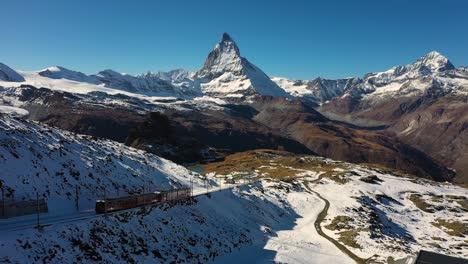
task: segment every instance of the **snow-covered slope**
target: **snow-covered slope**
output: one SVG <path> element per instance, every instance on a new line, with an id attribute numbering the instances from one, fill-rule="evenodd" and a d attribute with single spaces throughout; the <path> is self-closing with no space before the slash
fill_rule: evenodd
<path id="1" fill-rule="evenodd" d="M 96 76 L 88 76 L 84 78 L 92 82 L 83 81 L 83 79 L 80 81 L 64 78 L 71 75 L 62 75 L 63 71 L 57 72 L 57 75 L 53 75 L 57 78 L 52 78 L 40 75 L 40 73 L 45 71 L 36 72 L 32 71 L 17 71 L 24 78 L 23 82 L 0 81 L 0 87 L 4 87 L 6 91 L 10 88 L 18 88 L 24 85 L 40 88 L 46 88 L 55 91 L 61 91 L 76 94 L 101 93 L 104 95 L 116 95 L 120 94 L 134 98 L 146 100 L 151 100 L 163 97 L 173 97 L 177 96 L 177 93 L 168 92 L 163 89 L 158 91 L 151 89 L 147 81 L 135 77 L 123 75 L 109 70 L 105 72 L 115 78 L 114 80 L 107 75 L 103 74 L 98 77 Z M 115 88 L 110 86 L 105 82 L 115 84 Z M 94 83 L 95 78 L 98 78 L 98 83 Z M 170 85 L 168 89 L 173 89 Z M 123 85 L 125 82 L 128 86 Z M 167 84 L 165 81 L 163 84 Z"/>
<path id="2" fill-rule="evenodd" d="M 133 76 L 128 74 L 122 74 L 112 70 L 104 70 L 93 76 L 97 78 L 108 87 L 125 91 L 138 94 L 142 94 L 152 96 L 180 96 L 181 94 L 179 90 L 168 82 L 157 77 L 157 76 L 150 74 L 146 74 L 137 76 Z"/>
<path id="3" fill-rule="evenodd" d="M 40 88 L 46 88 L 74 93 L 83 94 L 94 92 L 101 92 L 113 95 L 120 93 L 129 96 L 142 98 L 145 97 L 176 97 L 185 95 L 190 96 L 194 94 L 191 90 L 173 86 L 167 81 L 163 80 L 157 76 L 152 74 L 146 74 L 137 76 L 133 76 L 128 74 L 123 74 L 110 70 L 101 71 L 98 74 L 89 76 L 79 72 L 71 70 L 58 66 L 54 66 L 37 72 L 31 71 L 18 71 L 16 79 L 8 78 L 0 78 L 0 85 L 7 88 L 16 87 L 23 85 L 30 85 Z"/>
<path id="4" fill-rule="evenodd" d="M 446 71 L 455 69 L 452 63 L 444 56 L 438 52 L 432 51 L 420 58 L 415 62 L 411 64 L 404 66 L 400 66 L 394 67 L 384 72 L 372 73 L 368 74 L 363 78 L 370 84 L 379 87 L 394 81 L 401 81 L 418 78 L 424 76 L 428 76 L 434 74 L 440 73 Z"/>
<path id="5" fill-rule="evenodd" d="M 32 122 L 18 120 L 5 115 L 0 115 L 0 167 L 2 172 L 0 179 L 4 181 L 7 190 L 7 198 L 12 199 L 8 193 L 14 194 L 14 199 L 33 199 L 38 192 L 42 198 L 48 199 L 50 215 L 74 212 L 75 188 L 80 187 L 80 210 L 93 209 L 95 200 L 107 197 L 122 196 L 133 193 L 141 193 L 190 185 L 190 179 L 194 174 L 183 167 L 171 162 L 140 150 L 133 149 L 109 140 L 95 140 L 85 136 L 76 136 L 71 133 L 43 126 Z M 194 188 L 198 188 L 196 180 Z"/>
<path id="6" fill-rule="evenodd" d="M 13 82 L 23 82 L 24 80 L 24 78 L 14 70 L 2 63 L 0 63 L 0 81 Z"/>
<path id="7" fill-rule="evenodd" d="M 396 259 L 415 254 L 421 249 L 467 258 L 468 248 L 465 241 L 468 234 L 468 193 L 466 189 L 447 183 L 438 183 L 417 178 L 390 170 L 339 162 L 319 157 L 293 155 L 282 152 L 267 150 L 259 150 L 243 153 L 238 153 L 226 158 L 223 162 L 208 164 L 206 172 L 212 175 L 219 175 L 240 180 L 244 177 L 253 178 L 264 177 L 287 181 L 303 187 L 305 193 L 299 194 L 293 191 L 288 196 L 287 202 L 295 206 L 295 211 L 302 216 L 293 229 L 281 231 L 271 236 L 264 248 L 278 251 L 274 261 L 290 263 L 308 263 L 307 258 L 311 261 L 316 256 L 313 252 L 317 234 L 313 229 L 318 214 L 325 206 L 320 196 L 329 202 L 329 206 L 315 227 L 320 226 L 324 233 L 346 248 L 362 260 L 370 260 L 370 263 L 387 263 L 389 257 Z"/>
<path id="8" fill-rule="evenodd" d="M 256 166 L 245 165 L 239 159 L 233 167 L 221 163 L 218 168 L 233 172 L 219 173 L 208 171 L 207 176 L 212 190 L 233 181 L 242 182 L 244 178 L 257 181 L 251 184 L 198 197 L 193 204 L 161 205 L 124 212 L 108 216 L 90 216 L 55 223 L 40 230 L 29 228 L 4 231 L 0 233 L 0 262 L 29 263 L 45 258 L 50 263 L 84 262 L 89 263 L 147 263 L 164 262 L 265 263 L 273 261 L 285 263 L 354 263 L 351 259 L 316 231 L 317 225 L 327 234 L 341 243 L 360 258 L 384 261 L 390 256 L 397 258 L 406 256 L 422 248 L 463 257 L 468 256 L 467 249 L 463 245 L 464 237 L 452 233 L 451 226 L 466 223 L 466 190 L 449 184 L 436 183 L 395 175 L 391 172 L 309 156 L 278 155 L 273 151 L 259 151 L 257 159 L 250 159 Z M 96 141 L 29 122 L 0 116 L 0 166 L 7 169 L 0 176 L 5 183 L 7 198 L 30 199 L 38 192 L 49 201 L 49 214 L 75 213 L 75 189 L 79 186 L 79 209 L 92 209 L 95 199 L 161 188 L 172 188 L 188 184 L 192 175 L 195 180 L 195 191 L 203 189 L 202 177 L 168 161 L 109 141 L 100 140 Z M 324 219 L 320 216 L 326 207 L 321 195 L 331 203 Z M 413 197 L 425 200 L 426 205 Z M 378 176 L 363 181 L 370 176 Z"/>
<path id="9" fill-rule="evenodd" d="M 467 190 L 450 184 L 442 184 L 433 182 L 402 177 L 385 171 L 351 165 L 341 165 L 335 171 L 336 177 L 324 178 L 317 184 L 311 185 L 311 188 L 319 193 L 330 202 L 327 219 L 323 224 L 325 232 L 336 239 L 342 241 L 351 250 L 363 259 L 372 258 L 383 261 L 390 257 L 397 259 L 422 249 L 468 258 L 468 248 L 465 243 L 465 238 L 468 233 Z M 370 180 L 367 182 L 363 181 L 364 177 Z"/>
<path id="10" fill-rule="evenodd" d="M 170 206 L 166 204 L 117 214 L 106 217 L 92 215 L 95 199 L 179 187 L 188 184 L 193 176 L 195 193 L 205 189 L 201 176 L 173 163 L 153 155 L 129 148 L 117 143 L 105 140 L 95 140 L 2 115 L 0 119 L 0 166 L 2 170 L 0 178 L 5 185 L 6 200 L 34 199 L 37 193 L 47 200 L 49 212 L 40 216 L 42 222 L 53 216 L 57 220 L 66 215 L 76 215 L 76 217 L 44 226 L 42 230 L 21 226 L 29 219 L 35 220 L 35 216 L 26 216 L 15 219 L 0 219 L 2 230 L 0 234 L 0 262 L 34 263 L 40 258 L 50 263 L 89 262 L 96 263 L 122 263 L 135 262 L 139 263 L 172 262 L 207 262 L 213 260 L 220 263 L 229 263 L 226 259 L 218 257 L 238 252 L 245 261 L 267 261 L 275 257 L 276 251 L 284 257 L 295 259 L 293 251 L 280 249 L 275 246 L 264 247 L 280 231 L 295 228 L 297 219 L 308 214 L 306 222 L 302 221 L 300 228 L 311 228 L 313 218 L 319 209 L 314 207 L 319 201 L 306 191 L 303 186 L 291 183 L 265 181 L 214 193 L 209 197 L 204 196 L 196 198 L 195 204 L 185 203 Z M 302 251 L 300 258 L 306 260 L 308 254 L 315 254 L 313 263 L 333 262 L 352 263 L 348 258 L 316 234 L 312 229 L 302 239 L 308 246 Z M 209 177 L 208 183 L 213 188 L 221 187 L 217 177 Z M 16 228 L 4 229 L 4 224 Z M 78 194 L 78 210 L 75 203 Z"/>
<path id="11" fill-rule="evenodd" d="M 273 77 L 272 80 L 276 83 L 289 94 L 295 97 L 299 97 L 308 99 L 318 103 L 324 102 L 340 96 L 344 94 L 344 92 L 350 89 L 359 83 L 361 79 L 355 78 L 350 78 L 334 80 L 321 78 L 320 77 L 309 81 L 305 80 L 291 80 L 286 78 L 278 77 Z"/>
<path id="12" fill-rule="evenodd" d="M 50 263 L 70 263 L 75 262 L 94 263 L 269 263 L 275 259 L 295 263 L 352 263 L 354 262 L 324 239 L 316 234 L 313 228 L 313 220 L 323 204 L 313 194 L 306 192 L 302 186 L 293 183 L 271 182 L 263 181 L 252 185 L 214 193 L 210 197 L 204 196 L 196 198 L 195 204 L 163 205 L 109 216 L 77 221 L 72 223 L 55 224 L 40 231 L 33 229 L 0 234 L 1 261 L 8 262 L 31 263 L 38 259 L 45 259 Z M 303 234 L 292 239 L 281 241 L 284 237 L 282 233 Z"/>
<path id="13" fill-rule="evenodd" d="M 100 84 L 101 82 L 96 78 L 92 76 L 87 76 L 86 74 L 79 72 L 70 70 L 63 67 L 57 66 L 53 66 L 55 67 L 50 67 L 41 71 L 38 72 L 39 75 L 45 77 L 53 79 L 65 79 L 79 82 L 83 82 L 93 84 Z"/>
<path id="14" fill-rule="evenodd" d="M 0 105 L 0 113 L 7 114 L 18 117 L 24 117 L 28 115 L 30 113 L 26 110 L 21 108 L 10 106 L 4 105 Z"/>

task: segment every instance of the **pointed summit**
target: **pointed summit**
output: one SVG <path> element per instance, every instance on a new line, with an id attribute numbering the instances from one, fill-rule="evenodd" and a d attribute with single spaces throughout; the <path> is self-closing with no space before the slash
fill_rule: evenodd
<path id="1" fill-rule="evenodd" d="M 222 41 L 222 42 L 227 41 L 232 41 L 233 43 L 233 41 L 229 34 L 225 32 L 224 34 L 223 32 Z"/>
<path id="2" fill-rule="evenodd" d="M 224 32 L 221 42 L 216 45 L 213 51 L 210 52 L 201 71 L 201 76 L 205 77 L 210 76 L 218 76 L 227 71 L 235 73 L 240 73 L 242 70 L 242 61 L 243 59 L 240 55 L 239 49 L 236 44 L 228 34 Z"/>
<path id="3" fill-rule="evenodd" d="M 437 72 L 443 72 L 443 71 L 455 69 L 454 65 L 451 63 L 449 59 L 440 53 L 436 51 L 432 51 L 422 57 L 412 64 L 412 66 L 416 67 L 423 71 L 427 71 L 432 73 Z"/>
<path id="4" fill-rule="evenodd" d="M 410 64 L 403 66 L 397 66 L 390 69 L 384 72 L 380 72 L 367 74 L 364 78 L 371 82 L 372 85 L 382 86 L 396 80 L 400 81 L 405 80 L 419 78 L 424 76 L 428 76 L 449 70 L 455 69 L 455 66 L 451 63 L 447 57 L 436 51 L 431 51 L 414 62 Z"/>

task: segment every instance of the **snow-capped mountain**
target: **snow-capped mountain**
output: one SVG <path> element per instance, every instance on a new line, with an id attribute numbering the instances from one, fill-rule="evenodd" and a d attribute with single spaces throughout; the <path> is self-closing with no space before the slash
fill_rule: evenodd
<path id="1" fill-rule="evenodd" d="M 407 65 L 394 67 L 384 72 L 370 73 L 365 75 L 361 84 L 355 87 L 348 92 L 355 96 L 361 96 L 369 93 L 371 98 L 373 93 L 379 97 L 386 96 L 391 97 L 409 96 L 423 92 L 428 90 L 432 84 L 432 81 L 444 83 L 444 80 L 439 78 L 451 71 L 456 71 L 456 69 L 449 59 L 436 51 L 432 51 L 419 59 L 415 62 Z M 441 87 L 446 85 L 442 84 Z"/>
<path id="2" fill-rule="evenodd" d="M 292 80 L 285 78 L 277 77 L 273 77 L 272 80 L 276 83 L 288 93 L 295 97 L 299 97 L 304 98 L 310 100 L 315 103 L 319 103 L 327 101 L 340 96 L 346 91 L 360 83 L 362 81 L 358 78 L 350 78 L 334 80 L 330 79 L 318 78 L 311 80 Z"/>
<path id="3" fill-rule="evenodd" d="M 457 177 L 455 181 L 464 182 L 468 177 L 466 166 L 468 159 L 466 155 L 466 142 L 468 135 L 466 128 L 467 117 L 468 79 L 468 72 L 464 66 L 456 68 L 446 57 L 437 52 L 430 52 L 413 63 L 403 66 L 394 67 L 386 71 L 368 74 L 356 85 L 345 91 L 342 95 L 322 104 L 319 111 L 332 118 L 366 126 L 376 123 L 387 126 L 387 129 L 409 144 L 415 146 L 441 161 L 446 165 L 457 170 Z"/>
<path id="4" fill-rule="evenodd" d="M 168 72 L 160 72 L 156 74 L 159 78 L 169 81 L 176 87 L 184 87 L 191 90 L 195 93 L 204 96 L 227 98 L 236 98 L 247 97 L 253 95 L 264 95 L 290 97 L 287 93 L 274 82 L 260 69 L 245 58 L 241 56 L 240 49 L 232 38 L 226 33 L 224 33 L 221 40 L 209 54 L 202 69 L 195 71 L 176 70 Z"/>
<path id="5" fill-rule="evenodd" d="M 89 76 L 81 72 L 70 70 L 60 66 L 52 66 L 54 67 L 50 67 L 38 72 L 39 75 L 45 77 L 53 79 L 64 79 L 94 84 L 99 84 L 101 83 L 98 78 L 91 76 Z"/>
<path id="6" fill-rule="evenodd" d="M 429 92 L 433 95 L 442 96 L 451 93 L 457 95 L 468 94 L 468 73 L 465 67 L 455 68 L 448 58 L 433 50 L 413 63 L 403 66 L 397 66 L 383 72 L 368 73 L 361 79 L 355 78 L 346 80 L 352 80 L 349 84 L 344 86 L 341 94 L 335 92 L 336 96 L 329 98 L 325 98 L 322 102 L 335 99 L 345 98 L 349 96 L 357 100 L 365 100 L 366 104 L 373 105 L 397 98 L 404 98 L 416 96 L 423 96 Z M 286 90 L 291 90 L 289 81 L 281 80 Z M 333 94 L 334 90 L 332 87 L 326 90 Z M 331 82 L 339 82 L 343 80 L 335 80 Z M 303 93 L 298 96 L 308 95 Z"/>
<path id="7" fill-rule="evenodd" d="M 362 78 L 349 78 L 333 80 L 320 78 L 312 80 L 290 80 L 286 78 L 273 77 L 272 80 L 292 96 L 306 98 L 318 103 L 321 103 L 342 97 L 351 96 L 359 99 L 365 95 L 373 100 L 380 100 L 382 96 L 390 98 L 397 96 L 409 96 L 426 91 L 436 84 L 444 91 L 450 91 L 463 92 L 467 90 L 465 88 L 468 84 L 467 79 L 466 69 L 462 67 L 457 68 L 451 63 L 449 59 L 438 52 L 432 51 L 422 57 L 413 63 L 403 66 L 397 66 L 383 72 L 368 73 Z"/>
<path id="8" fill-rule="evenodd" d="M 102 83 L 104 83 L 106 87 L 117 89 L 133 93 L 139 94 L 150 95 L 166 95 L 175 96 L 180 95 L 178 89 L 170 84 L 170 83 L 159 78 L 151 74 L 146 74 L 137 76 L 133 76 L 128 74 L 122 74 L 118 72 L 108 69 L 100 72 L 94 76 Z"/>
<path id="9" fill-rule="evenodd" d="M 109 92 L 114 94 L 120 91 L 147 96 L 168 96 L 189 98 L 206 96 L 228 98 L 237 98 L 255 95 L 264 95 L 289 97 L 289 95 L 267 76 L 264 72 L 241 55 L 238 46 L 228 34 L 224 33 L 221 41 L 208 56 L 203 68 L 197 71 L 175 70 L 167 72 L 153 73 L 149 72 L 135 76 L 128 74 L 123 74 L 109 69 L 90 76 L 80 72 L 71 70 L 58 66 L 48 68 L 38 72 L 22 72 L 18 74 L 6 66 L 1 66 L 6 73 L 0 76 L 2 81 L 9 82 L 15 81 L 41 87 L 79 92 L 86 86 L 85 92 L 92 91 L 99 91 Z M 104 87 L 116 90 L 108 91 Z M 12 87 L 13 83 L 5 86 Z M 57 83 L 58 79 L 64 83 Z"/>
<path id="10" fill-rule="evenodd" d="M 436 51 L 432 51 L 419 59 L 415 62 L 411 64 L 404 66 L 400 66 L 394 67 L 384 72 L 374 73 L 367 74 L 364 78 L 365 82 L 366 82 L 377 87 L 380 87 L 394 81 L 404 81 L 421 77 L 425 76 L 429 76 L 434 74 L 441 73 L 446 71 L 455 69 L 455 68 L 448 58 Z"/>
<path id="11" fill-rule="evenodd" d="M 166 72 L 162 72 L 162 71 L 155 73 L 148 72 L 148 73 L 140 75 L 141 76 L 147 75 L 151 74 L 165 81 L 172 82 L 178 86 L 178 87 L 185 83 L 186 88 L 187 87 L 191 87 L 189 83 L 192 83 L 195 75 L 196 75 L 196 71 L 189 71 L 182 69 L 175 69 L 177 70 L 173 70 Z"/>
<path id="12" fill-rule="evenodd" d="M 24 78 L 14 70 L 2 63 L 0 63 L 0 80 L 8 82 L 23 82 L 24 80 Z"/>
<path id="13" fill-rule="evenodd" d="M 160 78 L 156 75 L 150 73 L 134 76 L 127 74 L 122 74 L 112 70 L 105 70 L 93 75 L 87 75 L 81 72 L 72 70 L 59 66 L 50 67 L 40 71 L 20 71 L 16 72 L 7 66 L 2 64 L 0 70 L 0 85 L 7 88 L 14 87 L 18 87 L 22 85 L 29 85 L 57 90 L 83 94 L 91 92 L 103 92 L 109 94 L 117 94 L 119 93 L 137 97 L 148 96 L 173 96 L 177 97 L 187 95 L 193 95 L 192 90 L 185 87 L 178 87 L 174 86 L 169 82 Z"/>
<path id="14" fill-rule="evenodd" d="M 202 93 L 214 96 L 241 97 L 258 94 L 262 95 L 279 96 L 288 96 L 288 94 L 275 83 L 260 69 L 251 63 L 246 58 L 241 57 L 239 48 L 231 37 L 226 33 L 224 33 L 221 42 L 217 44 L 212 52 L 208 56 L 202 69 L 196 74 L 196 78 L 200 79 Z"/>

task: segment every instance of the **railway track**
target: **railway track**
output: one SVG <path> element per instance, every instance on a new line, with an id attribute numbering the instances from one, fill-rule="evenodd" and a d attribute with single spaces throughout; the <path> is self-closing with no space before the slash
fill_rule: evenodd
<path id="1" fill-rule="evenodd" d="M 141 208 L 155 205 L 164 203 L 165 202 L 141 206 L 119 211 L 114 212 L 110 212 L 106 214 L 96 214 L 93 208 L 79 213 L 64 215 L 48 216 L 44 214 L 40 214 L 40 227 L 46 227 L 59 224 L 74 222 L 89 219 L 98 218 L 130 211 Z M 13 222 L 3 222 L 0 219 L 0 234 L 5 234 L 9 232 L 13 232 L 28 229 L 38 228 L 36 215 L 31 215 L 23 219 Z M 225 190 L 230 189 L 244 185 L 251 184 L 249 183 L 244 183 L 242 184 L 237 184 L 229 185 L 223 188 L 214 188 L 207 191 L 202 191 L 194 192 L 192 197 L 196 197 Z M 11 218 L 10 221 L 15 218 Z"/>

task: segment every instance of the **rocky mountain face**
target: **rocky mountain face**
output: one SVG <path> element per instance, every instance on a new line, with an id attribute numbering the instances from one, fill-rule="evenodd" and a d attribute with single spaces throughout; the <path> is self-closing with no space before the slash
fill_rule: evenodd
<path id="1" fill-rule="evenodd" d="M 283 98 L 261 97 L 254 101 L 252 105 L 259 113 L 252 119 L 284 134 L 299 142 L 320 156 L 357 163 L 379 164 L 411 173 L 419 176 L 441 181 L 451 180 L 453 174 L 426 154 L 395 138 L 380 132 L 336 122 L 326 118 L 309 106 L 298 100 L 288 100 Z"/>
<path id="2" fill-rule="evenodd" d="M 156 103 L 121 95 L 112 96 L 99 93 L 83 95 L 53 91 L 44 88 L 38 89 L 28 85 L 3 93 L 5 99 L 12 100 L 29 112 L 29 118 L 56 127 L 81 134 L 110 139 L 138 148 L 143 149 L 180 163 L 197 162 L 220 157 L 230 153 L 258 148 L 283 149 L 296 153 L 313 153 L 305 146 L 250 119 L 251 114 L 240 106 L 232 105 L 221 107 L 209 102 L 161 101 Z"/>
<path id="3" fill-rule="evenodd" d="M 204 94 L 217 97 L 230 98 L 239 98 L 254 95 L 289 96 L 286 92 L 278 86 L 261 70 L 245 58 L 241 56 L 239 48 L 230 36 L 224 32 L 221 42 L 217 44 L 212 52 L 208 56 L 202 69 L 198 71 L 194 77 L 200 84 L 201 90 Z"/>
<path id="4" fill-rule="evenodd" d="M 24 78 L 14 70 L 2 63 L 0 63 L 0 79 L 1 81 L 12 82 L 23 82 L 24 80 Z"/>

